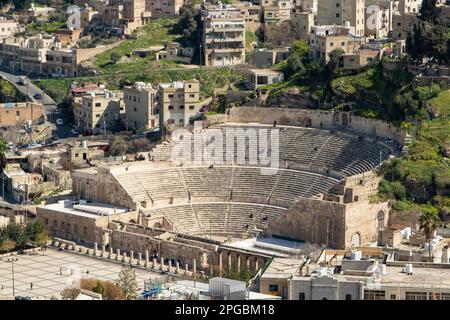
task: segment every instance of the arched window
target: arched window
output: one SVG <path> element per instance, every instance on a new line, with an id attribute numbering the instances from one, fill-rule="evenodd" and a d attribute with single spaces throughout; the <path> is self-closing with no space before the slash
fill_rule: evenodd
<path id="1" fill-rule="evenodd" d="M 360 236 L 360 234 L 358 233 L 356 233 L 352 235 L 351 242 L 352 246 L 356 247 L 360 246 L 361 241 Z"/>

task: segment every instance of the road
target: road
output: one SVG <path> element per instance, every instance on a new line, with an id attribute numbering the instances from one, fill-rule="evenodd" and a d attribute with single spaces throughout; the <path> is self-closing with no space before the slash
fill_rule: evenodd
<path id="1" fill-rule="evenodd" d="M 15 75 L 8 73 L 4 71 L 0 71 L 0 76 L 4 79 L 8 81 L 16 87 L 18 91 L 22 93 L 25 96 L 31 101 L 38 103 L 42 103 L 44 106 L 44 113 L 48 122 L 51 124 L 53 134 L 57 134 L 59 138 L 65 138 L 73 136 L 70 131 L 73 129 L 69 124 L 67 117 L 58 110 L 56 102 L 48 95 L 41 89 L 32 83 L 28 78 L 27 85 L 23 85 L 19 84 L 19 79 L 24 76 L 19 75 Z M 63 119 L 64 125 L 60 126 L 56 125 L 56 119 L 59 118 Z M 40 99 L 36 99 L 35 96 L 39 94 L 44 98 Z"/>

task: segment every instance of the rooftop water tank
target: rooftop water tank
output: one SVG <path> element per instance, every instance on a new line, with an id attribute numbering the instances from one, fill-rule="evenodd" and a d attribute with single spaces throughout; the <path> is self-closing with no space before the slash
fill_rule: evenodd
<path id="1" fill-rule="evenodd" d="M 405 267 L 405 273 L 408 275 L 412 275 L 413 273 L 413 265 L 411 264 L 406 264 Z"/>

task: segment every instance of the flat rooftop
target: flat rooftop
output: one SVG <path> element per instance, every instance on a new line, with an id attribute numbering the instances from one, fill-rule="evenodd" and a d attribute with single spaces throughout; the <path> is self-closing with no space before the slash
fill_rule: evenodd
<path id="1" fill-rule="evenodd" d="M 288 240 L 269 237 L 271 238 L 252 238 L 223 244 L 224 247 L 229 247 L 268 255 L 272 255 L 283 258 L 288 258 L 293 255 L 299 254 L 305 243 Z"/>
<path id="2" fill-rule="evenodd" d="M 289 278 L 293 275 L 297 273 L 299 269 L 303 262 L 302 260 L 298 259 L 276 258 L 275 257 L 261 278 Z"/>
<path id="3" fill-rule="evenodd" d="M 126 212 L 128 212 L 128 209 L 101 203 L 94 202 L 88 203 L 77 204 L 71 205 L 69 201 L 65 201 L 63 200 L 53 204 L 45 205 L 44 208 L 49 210 L 56 211 L 77 216 L 90 218 L 94 218 L 98 216 L 109 216 Z"/>

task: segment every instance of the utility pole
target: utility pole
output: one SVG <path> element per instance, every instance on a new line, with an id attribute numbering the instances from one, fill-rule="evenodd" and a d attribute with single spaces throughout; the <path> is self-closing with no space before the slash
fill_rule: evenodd
<path id="1" fill-rule="evenodd" d="M 14 266 L 14 262 L 18 261 L 18 259 L 16 258 L 10 258 L 12 259 L 7 259 L 7 262 L 10 262 L 12 267 L 12 283 L 13 295 L 15 298 L 15 281 Z"/>

